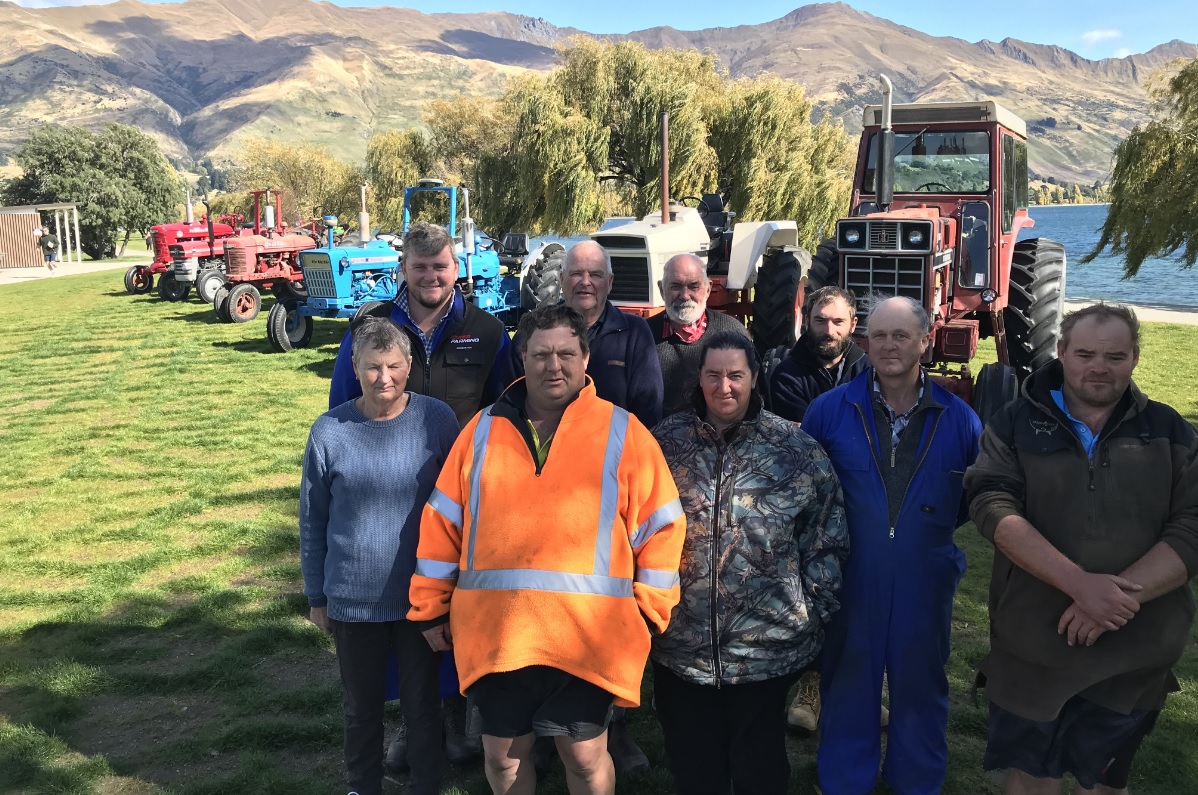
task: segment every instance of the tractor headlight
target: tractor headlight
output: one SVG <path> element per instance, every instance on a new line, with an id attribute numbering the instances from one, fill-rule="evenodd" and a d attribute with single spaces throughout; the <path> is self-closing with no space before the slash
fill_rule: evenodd
<path id="1" fill-rule="evenodd" d="M 838 247 L 848 249 L 857 249 L 864 248 L 866 244 L 865 224 L 860 222 L 842 222 L 838 227 Z"/>
<path id="2" fill-rule="evenodd" d="M 925 251 L 929 249 L 931 238 L 932 229 L 930 224 L 926 222 L 910 222 L 900 224 L 900 245 L 902 249 L 910 251 Z"/>
<path id="3" fill-rule="evenodd" d="M 924 243 L 925 236 L 923 230 L 916 229 L 909 232 L 908 237 L 908 243 L 914 246 L 920 246 Z"/>

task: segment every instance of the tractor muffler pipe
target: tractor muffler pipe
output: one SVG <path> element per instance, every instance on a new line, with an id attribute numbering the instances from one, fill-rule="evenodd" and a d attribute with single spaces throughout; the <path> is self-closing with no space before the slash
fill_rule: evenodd
<path id="1" fill-rule="evenodd" d="M 889 77 L 880 74 L 883 94 L 881 129 L 878 140 L 877 159 L 875 166 L 875 197 L 881 212 L 888 212 L 893 202 L 894 170 L 895 136 L 892 127 L 892 97 L 893 87 Z"/>
<path id="2" fill-rule="evenodd" d="M 194 223 L 194 218 L 192 202 L 192 195 L 190 189 L 187 189 L 186 196 L 185 220 L 188 225 Z"/>
<path id="3" fill-rule="evenodd" d="M 364 245 L 371 239 L 369 215 L 367 210 L 366 197 L 368 183 L 361 183 L 361 201 L 359 219 L 360 244 Z"/>
<path id="4" fill-rule="evenodd" d="M 664 225 L 669 223 L 669 168 L 668 137 L 669 115 L 668 111 L 662 111 L 660 115 L 661 177 L 661 223 Z"/>

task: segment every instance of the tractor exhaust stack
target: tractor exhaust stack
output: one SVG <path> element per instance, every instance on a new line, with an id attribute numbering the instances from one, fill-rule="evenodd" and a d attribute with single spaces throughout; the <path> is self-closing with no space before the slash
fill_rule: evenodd
<path id="1" fill-rule="evenodd" d="M 668 111 L 662 111 L 660 115 L 661 156 L 661 223 L 664 225 L 669 223 L 669 206 L 670 202 L 669 189 L 669 168 L 668 137 L 669 115 Z"/>
<path id="2" fill-rule="evenodd" d="M 371 239 L 369 215 L 367 209 L 366 196 L 368 183 L 361 183 L 361 201 L 359 217 L 359 226 L 360 242 L 363 245 Z"/>
<path id="3" fill-rule="evenodd" d="M 189 187 L 186 192 L 186 200 L 185 219 L 186 223 L 190 224 L 194 223 L 194 218 L 192 202 L 192 195 Z"/>
<path id="4" fill-rule="evenodd" d="M 881 129 L 878 140 L 877 157 L 875 168 L 875 197 L 881 211 L 888 212 L 893 202 L 895 136 L 891 126 L 892 116 L 892 97 L 893 87 L 889 78 L 884 75 L 879 75 L 883 88 L 883 99 Z"/>

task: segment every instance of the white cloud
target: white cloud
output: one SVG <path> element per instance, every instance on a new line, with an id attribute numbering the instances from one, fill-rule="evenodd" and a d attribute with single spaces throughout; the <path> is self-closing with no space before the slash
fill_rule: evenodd
<path id="1" fill-rule="evenodd" d="M 1081 38 L 1087 45 L 1093 45 L 1105 41 L 1121 38 L 1123 34 L 1122 31 L 1115 29 L 1096 29 L 1084 33 Z"/>
<path id="2" fill-rule="evenodd" d="M 1124 58 L 1129 56 L 1133 54 L 1132 50 L 1128 48 L 1124 47 L 1116 50 L 1114 56 L 1116 58 Z"/>
<path id="3" fill-rule="evenodd" d="M 115 0 L 14 0 L 17 5 L 28 8 L 45 8 L 71 6 L 101 4 L 105 4 L 113 2 Z"/>

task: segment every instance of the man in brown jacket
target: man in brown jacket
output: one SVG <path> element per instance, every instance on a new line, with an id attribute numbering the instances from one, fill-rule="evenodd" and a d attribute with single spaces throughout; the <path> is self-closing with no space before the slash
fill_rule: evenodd
<path id="1" fill-rule="evenodd" d="M 1198 435 L 1174 409 L 1148 399 L 1130 380 L 1139 356 L 1139 323 L 1127 307 L 1098 304 L 1072 313 L 1063 320 L 1057 360 L 1036 371 L 1023 386 L 1023 397 L 1007 405 L 985 430 L 977 462 L 964 478 L 973 518 L 982 534 L 996 546 L 990 591 L 991 650 L 979 671 L 991 704 L 985 768 L 1007 770 L 1006 795 L 1059 793 L 1063 776 L 1070 773 L 1084 790 L 1108 794 L 1125 792 L 1132 758 L 1177 684 L 1171 670 L 1187 645 L 1195 605 L 1187 582 L 1198 570 Z"/>

